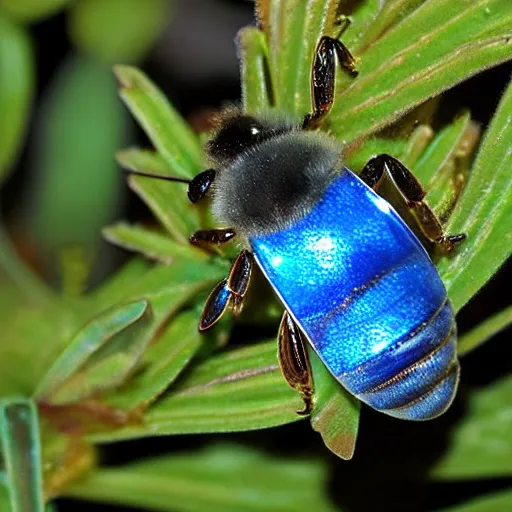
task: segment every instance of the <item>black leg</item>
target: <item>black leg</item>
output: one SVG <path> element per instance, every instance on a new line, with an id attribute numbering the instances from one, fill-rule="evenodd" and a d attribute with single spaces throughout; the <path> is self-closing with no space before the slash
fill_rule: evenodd
<path id="1" fill-rule="evenodd" d="M 252 269 L 253 260 L 252 255 L 248 250 L 243 250 L 236 258 L 231 268 L 227 284 L 229 289 L 233 295 L 233 312 L 236 316 L 241 313 L 243 305 L 243 300 L 248 288 L 250 280 Z"/>
<path id="2" fill-rule="evenodd" d="M 235 232 L 231 229 L 210 229 L 208 230 L 201 230 L 197 231 L 192 235 L 190 236 L 189 240 L 191 244 L 199 246 L 220 245 L 228 242 L 235 236 Z"/>
<path id="3" fill-rule="evenodd" d="M 202 172 L 195 176 L 189 184 L 188 191 L 188 197 L 191 202 L 195 203 L 199 201 L 204 198 L 210 188 L 212 183 L 215 178 L 216 173 L 214 169 L 209 169 Z"/>
<path id="4" fill-rule="evenodd" d="M 248 250 L 243 250 L 237 257 L 232 266 L 228 277 L 217 284 L 209 296 L 204 306 L 199 325 L 199 330 L 204 331 L 210 328 L 218 321 L 228 308 L 232 309 L 235 316 L 241 312 L 244 298 L 248 289 L 251 275 L 253 260 L 252 255 Z"/>
<path id="5" fill-rule="evenodd" d="M 231 293 L 227 287 L 227 279 L 225 279 L 217 284 L 210 294 L 204 306 L 199 325 L 199 331 L 205 331 L 210 328 L 220 319 L 227 309 L 231 300 Z"/>
<path id="6" fill-rule="evenodd" d="M 313 407 L 313 385 L 312 374 L 306 347 L 306 342 L 300 329 L 295 323 L 288 313 L 285 311 L 282 318 L 279 330 L 278 339 L 278 358 L 282 373 L 289 386 L 299 392 L 304 402 L 304 408 L 296 413 L 300 415 L 309 415 Z"/>
<path id="7" fill-rule="evenodd" d="M 358 72 L 355 64 L 355 59 L 345 45 L 338 40 L 324 35 L 320 40 L 315 52 L 315 55 L 311 72 L 311 86 L 312 92 L 313 112 L 305 116 L 303 123 L 303 128 L 309 130 L 318 128 L 328 113 L 334 103 L 335 82 L 336 60 L 346 70 L 351 74 L 355 76 Z"/>
<path id="8" fill-rule="evenodd" d="M 388 155 L 382 154 L 370 160 L 361 172 L 359 177 L 370 187 L 377 191 L 385 179 L 389 179 L 398 190 L 418 223 L 421 230 L 427 239 L 438 245 L 443 251 L 448 252 L 452 251 L 457 243 L 461 242 L 466 238 L 466 234 L 446 235 L 439 220 L 429 206 L 424 202 L 425 192 L 421 185 L 411 172 L 398 160 Z"/>

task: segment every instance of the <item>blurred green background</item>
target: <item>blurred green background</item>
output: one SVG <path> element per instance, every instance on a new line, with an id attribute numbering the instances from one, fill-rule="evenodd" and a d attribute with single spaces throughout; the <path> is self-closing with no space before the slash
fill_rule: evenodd
<path id="1" fill-rule="evenodd" d="M 31 279 L 11 255 L 18 254 L 25 264 L 46 281 L 71 298 L 83 292 L 85 273 L 91 272 L 86 291 L 92 290 L 126 261 L 129 255 L 104 241 L 100 230 L 115 219 L 126 218 L 151 224 L 152 218 L 148 208 L 128 190 L 123 173 L 114 160 L 119 148 L 149 144 L 141 130 L 132 121 L 118 97 L 118 87 L 111 67 L 115 64 L 136 64 L 154 80 L 197 133 L 211 128 L 211 114 L 226 101 L 240 101 L 239 68 L 233 41 L 239 28 L 253 23 L 253 2 L 243 0 L 0 0 L 0 180 L 4 183 L 0 195 L 0 206 L 5 230 L 0 261 L 22 287 Z M 304 421 L 270 430 L 236 434 L 155 438 L 109 445 L 101 451 L 101 462 L 108 467 L 163 453 L 183 454 L 205 446 L 205 461 L 221 461 L 220 467 L 239 464 L 245 479 L 251 479 L 251 470 L 270 475 L 277 466 L 259 458 L 250 448 L 298 462 L 296 479 L 289 487 L 307 486 L 311 479 L 327 480 L 328 494 L 345 510 L 363 511 L 438 510 L 511 486 L 510 477 L 480 479 L 476 481 L 430 481 L 424 478 L 428 465 L 446 446 L 448 433 L 464 413 L 466 390 L 480 388 L 510 372 L 510 332 L 503 332 L 464 359 L 462 390 L 452 409 L 440 421 L 412 427 L 406 422 L 398 422 L 367 408 L 363 410 L 356 455 L 352 461 L 341 461 L 326 450 L 321 440 Z M 512 72 L 511 64 L 504 64 L 476 76 L 443 96 L 439 110 L 449 120 L 464 106 L 483 130 L 488 124 Z M 503 267 L 457 318 L 461 334 L 510 304 L 511 267 Z M 136 510 L 99 504 L 93 506 L 69 499 L 58 499 L 55 510 Z M 244 448 L 217 449 L 212 442 L 239 442 Z M 309 459 L 322 460 L 313 473 L 306 472 Z M 271 489 L 271 478 L 257 490 L 263 495 Z M 253 332 L 254 339 L 272 335 L 272 331 Z M 47 294 L 35 284 L 31 289 L 36 293 Z M 499 503 L 494 510 L 506 510 Z"/>

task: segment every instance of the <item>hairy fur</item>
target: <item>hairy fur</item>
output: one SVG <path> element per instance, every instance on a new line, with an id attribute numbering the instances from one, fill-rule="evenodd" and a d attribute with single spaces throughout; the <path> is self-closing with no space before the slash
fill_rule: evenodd
<path id="1" fill-rule="evenodd" d="M 281 132 L 274 126 L 272 136 L 239 152 L 235 158 L 228 162 L 219 171 L 213 186 L 213 214 L 222 225 L 232 227 L 240 234 L 247 236 L 276 231 L 290 225 L 295 221 L 303 217 L 320 198 L 341 167 L 341 152 L 335 141 L 325 133 L 304 131 L 289 127 Z"/>

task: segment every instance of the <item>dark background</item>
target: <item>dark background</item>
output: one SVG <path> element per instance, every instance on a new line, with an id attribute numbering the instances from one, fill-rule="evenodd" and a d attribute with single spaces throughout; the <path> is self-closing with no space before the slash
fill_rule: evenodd
<path id="1" fill-rule="evenodd" d="M 277 454 L 291 457 L 309 455 L 325 457 L 331 464 L 330 492 L 343 511 L 430 511 L 464 501 L 470 497 L 510 486 L 510 480 L 428 484 L 424 477 L 431 463 L 442 453 L 450 428 L 464 412 L 466 394 L 469 389 L 485 385 L 510 371 L 509 333 L 505 331 L 463 359 L 461 389 L 454 405 L 444 416 L 434 422 L 419 424 L 398 421 L 364 407 L 355 456 L 350 462 L 340 461 L 328 451 L 306 421 L 267 431 L 222 435 L 169 437 L 115 444 L 104 448 L 102 457 L 104 465 L 112 465 L 130 461 L 137 457 L 194 449 L 217 439 L 232 440 L 257 446 Z M 227 100 L 239 100 L 240 92 L 236 51 L 233 41 L 238 29 L 253 22 L 253 6 L 251 2 L 231 0 L 183 0 L 178 3 L 169 26 L 141 67 L 167 95 L 180 112 L 196 126 L 202 126 L 210 109 L 218 107 Z M 488 123 L 512 70 L 511 65 L 503 65 L 475 77 L 445 95 L 444 104 L 449 114 L 465 106 L 469 107 L 473 118 L 484 127 Z M 37 67 L 37 96 L 41 96 L 61 63 L 72 49 L 66 28 L 66 14 L 58 14 L 30 27 L 35 43 Z M 503 268 L 458 316 L 459 331 L 463 333 L 491 314 L 507 306 L 510 301 L 511 268 Z M 3 191 L 4 214 L 11 218 L 20 197 L 26 192 L 26 171 L 30 153 L 31 127 L 27 145 L 16 171 Z M 121 216 L 134 219 L 149 218 L 149 213 L 141 203 L 125 189 L 128 198 Z M 125 508 L 86 504 L 70 500 L 58 500 L 58 510 L 129 510 Z M 142 133 L 133 127 L 133 140 L 143 145 L 147 143 Z M 118 266 L 125 256 L 117 252 L 111 266 Z"/>

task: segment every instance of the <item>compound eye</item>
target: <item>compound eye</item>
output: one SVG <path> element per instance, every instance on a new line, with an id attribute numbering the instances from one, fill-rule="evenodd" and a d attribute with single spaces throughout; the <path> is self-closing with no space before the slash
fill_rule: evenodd
<path id="1" fill-rule="evenodd" d="M 237 116 L 228 120 L 213 139 L 207 144 L 207 150 L 213 158 L 224 160 L 231 160 L 244 151 L 265 138 L 264 133 L 264 126 L 253 117 L 245 116 Z"/>

